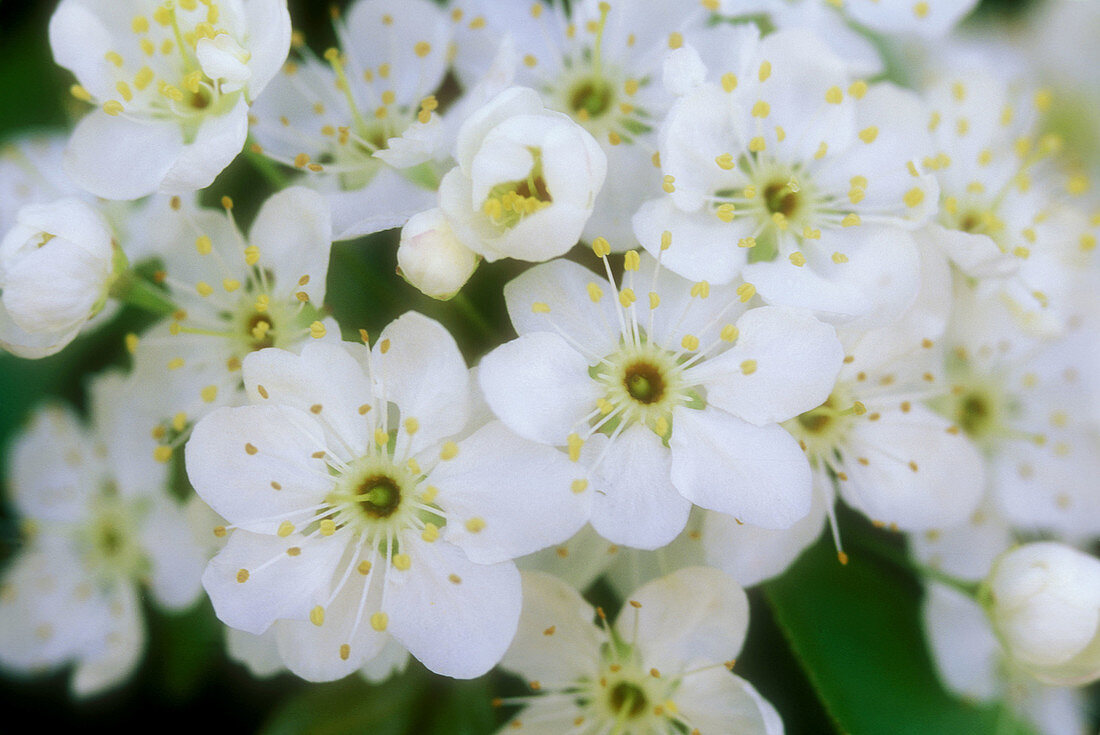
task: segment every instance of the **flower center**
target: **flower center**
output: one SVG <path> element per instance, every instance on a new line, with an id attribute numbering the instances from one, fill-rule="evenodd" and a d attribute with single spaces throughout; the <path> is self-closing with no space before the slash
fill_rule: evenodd
<path id="1" fill-rule="evenodd" d="M 665 392 L 665 382 L 658 367 L 648 362 L 637 362 L 624 369 L 623 384 L 629 396 L 641 404 L 649 405 L 660 401 Z"/>
<path id="2" fill-rule="evenodd" d="M 500 183 L 492 188 L 482 207 L 483 211 L 495 225 L 503 230 L 512 229 L 522 221 L 525 217 L 551 205 L 553 200 L 543 176 L 541 157 L 541 150 L 537 148 L 529 148 L 533 158 L 533 164 L 526 179 Z"/>
<path id="3" fill-rule="evenodd" d="M 767 185 L 764 190 L 764 200 L 767 210 L 774 215 L 778 213 L 787 218 L 793 217 L 798 211 L 801 203 L 797 190 L 792 190 L 789 181 L 776 181 Z"/>
<path id="4" fill-rule="evenodd" d="M 402 497 L 400 486 L 394 479 L 385 475 L 377 475 L 366 478 L 355 491 L 362 511 L 368 518 L 375 519 L 387 518 L 394 514 L 400 506 Z"/>
<path id="5" fill-rule="evenodd" d="M 601 77 L 594 76 L 580 79 L 570 90 L 568 94 L 569 106 L 575 115 L 583 114 L 589 118 L 597 118 L 603 115 L 611 108 L 614 98 L 614 92 L 610 83 Z"/>
<path id="6" fill-rule="evenodd" d="M 648 707 L 648 699 L 644 690 L 635 683 L 628 681 L 621 681 L 610 688 L 608 695 L 608 703 L 611 710 L 628 719 L 634 719 L 644 714 Z"/>
<path id="7" fill-rule="evenodd" d="M 822 457 L 832 458 L 844 442 L 854 423 L 866 410 L 861 403 L 853 401 L 847 389 L 838 386 L 837 390 L 821 405 L 782 424 L 800 443 L 811 458 Z"/>

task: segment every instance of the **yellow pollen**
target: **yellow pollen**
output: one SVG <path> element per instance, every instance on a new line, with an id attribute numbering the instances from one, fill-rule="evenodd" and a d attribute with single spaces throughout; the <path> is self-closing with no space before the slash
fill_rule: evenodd
<path id="1" fill-rule="evenodd" d="M 371 627 L 378 632 L 382 632 L 386 630 L 388 626 L 388 615 L 384 612 L 377 612 L 372 614 L 370 620 Z"/>
<path id="2" fill-rule="evenodd" d="M 862 99 L 868 89 L 868 84 L 861 80 L 852 83 L 848 89 L 848 94 L 855 99 Z"/>
<path id="3" fill-rule="evenodd" d="M 167 462 L 171 459 L 173 451 L 171 447 L 165 446 L 159 446 L 154 449 L 154 457 L 156 461 L 163 463 Z"/>
<path id="4" fill-rule="evenodd" d="M 448 441 L 443 444 L 440 454 L 441 459 L 446 460 L 453 459 L 458 453 L 459 449 L 457 444 L 452 441 Z"/>
<path id="5" fill-rule="evenodd" d="M 868 144 L 872 143 L 877 139 L 879 131 L 876 126 L 870 126 L 859 132 L 859 137 L 864 143 Z"/>
<path id="6" fill-rule="evenodd" d="M 339 651 L 339 655 L 341 659 L 347 661 L 350 657 L 350 644 L 341 644 Z"/>
<path id="7" fill-rule="evenodd" d="M 214 385 L 207 385 L 201 389 L 200 394 L 203 401 L 207 403 L 211 403 L 217 398 L 218 388 Z"/>
<path id="8" fill-rule="evenodd" d="M 629 250 L 624 255 L 624 269 L 627 271 L 637 271 L 640 267 L 640 256 L 637 250 Z"/>
<path id="9" fill-rule="evenodd" d="M 924 19 L 930 14 L 930 7 L 928 3 L 922 0 L 921 2 L 917 2 L 913 7 L 913 14 L 919 19 Z"/>
<path id="10" fill-rule="evenodd" d="M 661 238 L 660 249 L 662 250 L 666 250 L 670 247 L 672 240 L 672 235 L 670 231 L 666 230 L 662 232 Z"/>
<path id="11" fill-rule="evenodd" d="M 694 351 L 698 349 L 700 343 L 699 338 L 691 334 L 687 334 L 682 338 L 681 343 L 683 348 L 689 351 Z"/>
<path id="12" fill-rule="evenodd" d="M 761 63 L 758 72 L 758 78 L 760 82 L 764 82 L 770 77 L 772 70 L 772 64 L 766 60 Z"/>
<path id="13" fill-rule="evenodd" d="M 751 375 L 756 371 L 757 367 L 757 361 L 750 359 L 742 362 L 740 366 L 741 372 L 745 375 Z"/>
<path id="14" fill-rule="evenodd" d="M 364 560 L 357 565 L 356 569 L 358 573 L 364 576 L 370 573 L 372 566 L 370 561 Z"/>
<path id="15" fill-rule="evenodd" d="M 755 286 L 749 283 L 744 283 L 737 287 L 736 291 L 742 303 L 749 301 L 754 296 L 756 292 Z"/>
<path id="16" fill-rule="evenodd" d="M 326 327 L 319 321 L 313 321 L 309 328 L 311 336 L 316 339 L 322 339 L 326 334 Z"/>
<path id="17" fill-rule="evenodd" d="M 589 282 L 587 285 L 587 292 L 591 301 L 597 303 L 602 299 L 603 291 L 595 282 Z"/>
<path id="18" fill-rule="evenodd" d="M 662 185 L 662 189 L 667 193 L 673 193 L 675 190 L 674 181 L 675 183 L 675 176 L 665 174 L 663 178 Z"/>
<path id="19" fill-rule="evenodd" d="M 241 287 L 241 282 L 236 279 L 224 279 L 222 283 L 223 287 L 225 291 L 231 293 L 237 290 Z"/>
<path id="20" fill-rule="evenodd" d="M 572 433 L 567 437 L 568 451 L 570 460 L 574 462 L 579 461 L 580 457 L 581 449 L 585 441 L 576 433 Z"/>
<path id="21" fill-rule="evenodd" d="M 648 297 L 649 302 L 649 306 L 651 310 L 659 307 L 660 303 L 660 295 L 656 292 L 649 292 Z"/>
<path id="22" fill-rule="evenodd" d="M 310 622 L 319 627 L 323 625 L 325 617 L 325 612 L 323 606 L 317 605 L 310 611 L 309 616 Z"/>
<path id="23" fill-rule="evenodd" d="M 839 87 L 833 86 L 828 89 L 825 94 L 825 101 L 831 104 L 840 104 L 843 100 L 843 92 Z"/>
<path id="24" fill-rule="evenodd" d="M 637 301 L 636 296 L 633 290 L 629 288 L 626 288 L 619 292 L 619 301 L 623 308 L 628 308 Z"/>
<path id="25" fill-rule="evenodd" d="M 467 531 L 474 534 L 479 533 L 486 527 L 486 523 L 484 519 L 480 517 L 474 517 L 467 520 L 464 524 Z"/>
<path id="26" fill-rule="evenodd" d="M 761 118 L 767 117 L 770 112 L 770 106 L 765 100 L 758 100 L 754 105 L 752 109 L 751 114 L 756 117 Z"/>
<path id="27" fill-rule="evenodd" d="M 400 571 L 407 571 L 411 566 L 411 558 L 406 554 L 400 553 L 393 556 L 392 561 L 394 567 Z"/>
<path id="28" fill-rule="evenodd" d="M 247 569 L 241 568 L 236 574 L 236 581 L 239 583 L 244 583 L 248 580 L 250 575 Z"/>
<path id="29" fill-rule="evenodd" d="M 848 227 L 857 226 L 861 224 L 861 219 L 857 214 L 853 213 L 848 213 L 842 220 L 841 225 L 844 227 Z"/>
<path id="30" fill-rule="evenodd" d="M 320 522 L 320 532 L 322 536 L 330 536 L 334 534 L 336 530 L 336 525 L 334 520 L 330 519 L 325 519 Z"/>
<path id="31" fill-rule="evenodd" d="M 606 238 L 598 237 L 592 241 L 592 249 L 596 256 L 602 258 L 610 254 L 610 246 Z"/>
<path id="32" fill-rule="evenodd" d="M 803 253 L 799 251 L 795 251 L 789 255 L 789 261 L 794 265 L 798 267 L 804 266 L 807 261 Z"/>
<path id="33" fill-rule="evenodd" d="M 294 525 L 288 521 L 284 521 L 278 526 L 277 535 L 284 538 L 292 534 L 295 529 Z"/>
<path id="34" fill-rule="evenodd" d="M 922 189 L 914 187 L 907 192 L 904 196 L 904 201 L 907 206 L 911 208 L 914 208 L 918 206 L 924 201 L 925 195 L 924 191 Z"/>
<path id="35" fill-rule="evenodd" d="M 724 170 L 732 170 L 736 165 L 732 154 L 728 153 L 724 153 L 714 159 L 717 165 Z"/>
<path id="36" fill-rule="evenodd" d="M 572 481 L 571 486 L 571 491 L 575 494 L 579 494 L 583 492 L 587 489 L 588 485 L 588 481 L 584 479 L 577 479 Z"/>
<path id="37" fill-rule="evenodd" d="M 124 108 L 121 103 L 116 100 L 108 100 L 103 105 L 102 109 L 109 115 L 116 116 L 122 112 Z"/>
<path id="38" fill-rule="evenodd" d="M 423 540 L 429 543 L 436 541 L 440 535 L 439 528 L 434 524 L 430 523 L 426 523 L 424 529 L 421 534 Z"/>
<path id="39" fill-rule="evenodd" d="M 725 72 L 721 78 L 721 84 L 725 92 L 729 93 L 736 89 L 738 85 L 738 79 L 736 75 L 731 72 Z"/>

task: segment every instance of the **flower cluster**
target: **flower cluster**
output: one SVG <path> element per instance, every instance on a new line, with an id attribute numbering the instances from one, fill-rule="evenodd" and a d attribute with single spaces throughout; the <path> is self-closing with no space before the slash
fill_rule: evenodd
<path id="1" fill-rule="evenodd" d="M 1057 97 L 1039 82 L 1025 43 L 995 48 L 952 34 L 975 0 L 908 2 L 797 0 L 608 1 L 356 0 L 332 17 L 337 46 L 315 50 L 292 27 L 285 0 L 61 0 L 48 26 L 55 61 L 73 74 L 72 95 L 92 108 L 66 136 L 14 140 L 0 161 L 0 346 L 25 359 L 53 354 L 131 305 L 153 316 L 123 340 L 129 369 L 93 381 L 87 421 L 57 404 L 39 409 L 11 451 L 9 483 L 26 539 L 0 586 L 0 665 L 27 672 L 74 662 L 73 692 L 91 694 L 124 681 L 142 655 L 141 586 L 167 607 L 189 606 L 203 588 L 227 633 L 228 652 L 260 676 L 285 669 L 308 681 L 389 677 L 415 659 L 438 675 L 472 679 L 498 666 L 528 681 L 531 695 L 507 699 L 506 728 L 542 733 L 782 733 L 782 716 L 736 669 L 750 614 L 744 589 L 782 575 L 829 526 L 841 569 L 847 533 L 879 539 L 924 583 L 924 631 L 945 688 L 966 699 L 996 703 L 1041 732 L 1070 732 L 1083 721 L 1075 688 L 1099 679 L 1100 561 L 1087 552 L 1100 537 L 1100 306 L 1096 294 L 1100 202 L 1090 190 L 1086 159 L 1051 124 Z M 332 311 L 331 244 L 391 230 L 399 279 L 467 317 L 474 308 L 463 292 L 483 261 L 518 260 L 493 287 L 514 329 L 473 355 L 438 321 L 412 310 L 370 333 Z M 214 180 L 239 155 L 271 191 L 246 228 Z M 615 619 L 580 596 L 601 576 L 625 603 Z M 905 74 L 884 75 L 883 47 L 905 62 Z M 613 559 L 620 546 L 635 564 L 629 576 Z"/>

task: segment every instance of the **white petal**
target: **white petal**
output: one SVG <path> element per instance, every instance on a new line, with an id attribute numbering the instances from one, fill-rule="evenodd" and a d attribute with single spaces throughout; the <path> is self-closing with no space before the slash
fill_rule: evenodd
<path id="1" fill-rule="evenodd" d="M 314 304 L 324 303 L 326 276 L 332 239 L 332 225 L 328 206 L 320 194 L 303 187 L 290 187 L 275 194 L 265 201 L 249 232 L 250 244 L 260 249 L 259 267 L 269 267 L 276 275 L 275 289 L 289 298 L 293 292 L 305 292 Z"/>
<path id="2" fill-rule="evenodd" d="M 516 631 L 521 605 L 521 583 L 519 573 L 511 562 L 489 565 L 474 564 L 456 547 L 445 542 L 425 543 L 417 539 L 409 552 L 414 562 L 408 571 L 392 571 L 388 582 L 386 610 L 389 616 L 389 632 L 408 649 L 411 654 L 433 672 L 456 678 L 473 678 L 486 672 L 500 661 Z"/>
<path id="3" fill-rule="evenodd" d="M 184 193 L 207 187 L 233 161 L 243 148 L 248 132 L 248 104 L 243 95 L 233 109 L 221 115 L 208 117 L 201 123 L 193 141 L 185 145 L 179 155 L 158 186 L 158 190 L 165 193 Z"/>
<path id="4" fill-rule="evenodd" d="M 674 410 L 671 443 L 672 451 L 672 480 L 677 489 L 697 505 L 732 515 L 746 523 L 772 529 L 788 528 L 809 513 L 812 497 L 811 471 L 805 455 L 791 435 L 776 425 L 757 427 L 716 409 L 695 410 L 681 407 Z"/>
<path id="5" fill-rule="evenodd" d="M 402 226 L 415 214 L 436 205 L 436 194 L 411 182 L 397 171 L 384 166 L 366 188 L 350 191 L 325 192 L 325 197 L 332 211 L 333 231 L 333 240 L 340 241 L 352 239 L 376 232 Z"/>
<path id="6" fill-rule="evenodd" d="M 158 602 L 170 609 L 186 608 L 196 601 L 201 591 L 201 576 L 209 559 L 198 540 L 197 529 L 193 528 L 183 508 L 165 493 L 153 499 L 154 505 L 141 528 L 141 541 L 152 567 L 149 581 L 152 591 Z"/>
<path id="7" fill-rule="evenodd" d="M 284 670 L 285 666 L 278 652 L 276 640 L 276 628 L 271 628 L 259 636 L 232 628 L 225 627 L 225 635 L 226 651 L 229 658 L 245 666 L 251 675 L 257 678 L 268 678 Z"/>
<path id="8" fill-rule="evenodd" d="M 98 482 L 106 477 L 106 469 L 95 455 L 89 435 L 72 410 L 59 403 L 38 408 L 25 432 L 17 437 L 10 450 L 9 461 L 11 496 L 21 513 L 30 518 L 78 523 L 87 514 L 87 506 L 95 495 Z"/>
<path id="9" fill-rule="evenodd" d="M 660 251 L 664 231 L 671 232 L 672 244 L 661 255 L 663 266 L 684 277 L 696 281 L 704 280 L 718 284 L 729 283 L 739 276 L 747 261 L 748 249 L 737 247 L 738 240 L 751 234 L 752 225 L 749 218 L 743 217 L 726 224 L 707 211 L 689 213 L 678 209 L 668 196 L 645 202 L 634 215 L 633 226 L 636 237 L 646 250 L 655 255 Z"/>
<path id="10" fill-rule="evenodd" d="M 1003 654 L 984 611 L 977 603 L 960 592 L 941 584 L 932 582 L 927 588 L 927 594 L 922 604 L 925 632 L 937 671 L 945 687 L 956 695 L 979 701 L 989 701 L 998 696 L 1002 686 L 1000 672 Z"/>
<path id="11" fill-rule="evenodd" d="M 624 640 L 630 640 L 636 622 L 636 641 L 646 666 L 657 668 L 660 672 L 675 675 L 698 664 L 731 661 L 738 655 L 744 642 L 749 622 L 749 610 L 747 597 L 741 587 L 725 573 L 709 567 L 689 567 L 650 582 L 630 595 L 629 599 L 640 604 L 640 608 L 625 605 L 615 624 L 616 630 Z"/>
<path id="12" fill-rule="evenodd" d="M 439 488 L 438 503 L 448 516 L 443 538 L 462 548 L 471 561 L 486 564 L 508 560 L 566 540 L 578 531 L 588 519 L 592 495 L 583 467 L 555 448 L 536 444 L 516 435 L 500 422 L 492 422 L 458 444 L 458 456 L 439 463 L 425 482 Z M 472 532 L 466 522 L 475 518 L 482 520 L 478 531 Z"/>
<path id="13" fill-rule="evenodd" d="M 565 444 L 567 436 L 577 428 L 602 394 L 599 386 L 588 374 L 589 362 L 555 332 L 533 332 L 501 345 L 482 358 L 479 368 L 479 382 L 489 406 L 513 431 L 526 438 L 542 443 L 560 446 Z"/>
<path id="14" fill-rule="evenodd" d="M 395 403 L 400 410 L 402 423 L 397 437 L 397 452 L 414 454 L 429 445 L 459 432 L 465 425 L 469 416 L 470 390 L 468 369 L 453 337 L 441 324 L 416 312 L 407 312 L 387 326 L 379 336 L 372 351 L 374 378 L 378 390 L 385 400 Z M 404 427 L 410 417 L 419 422 L 419 430 L 410 437 Z"/>
<path id="15" fill-rule="evenodd" d="M 670 477 L 671 459 L 669 449 L 663 445 L 659 437 L 643 425 L 636 424 L 623 431 L 615 440 L 594 472 L 593 481 L 597 493 L 593 500 L 591 524 L 600 535 L 615 543 L 636 548 L 653 549 L 666 545 L 682 531 L 687 521 L 691 505 L 672 484 Z M 589 464 L 603 451 L 606 441 L 600 434 L 587 441 L 582 454 L 582 462 Z"/>
<path id="16" fill-rule="evenodd" d="M 65 156 L 65 169 L 70 178 L 84 189 L 102 198 L 128 200 L 143 197 L 157 190 L 184 150 L 184 141 L 179 127 L 172 122 L 142 123 L 96 110 L 84 117 L 73 132 Z"/>
<path id="17" fill-rule="evenodd" d="M 78 697 L 92 696 L 125 681 L 136 669 L 144 653 L 145 632 L 140 603 L 136 589 L 132 583 L 115 585 L 110 594 L 111 614 L 111 627 L 105 638 L 103 646 L 92 655 L 80 657 L 76 663 L 70 685 L 74 695 Z"/>
<path id="18" fill-rule="evenodd" d="M 839 483 L 840 491 L 845 500 L 874 520 L 896 525 L 903 530 L 924 530 L 951 526 L 963 522 L 977 507 L 985 488 L 984 459 L 965 435 L 947 433 L 951 423 L 921 405 L 915 405 L 907 413 L 895 408 L 880 408 L 874 411 L 882 417 L 874 422 L 860 421 L 852 430 L 844 465 L 850 480 Z"/>
<path id="19" fill-rule="evenodd" d="M 291 19 L 284 0 L 246 0 L 244 9 L 248 30 L 247 47 L 251 57 L 248 63 L 252 75 L 249 84 L 249 95 L 253 100 L 278 72 L 285 61 L 290 48 L 291 32 Z"/>
<path id="20" fill-rule="evenodd" d="M 567 260 L 555 260 L 532 268 L 505 285 L 504 296 L 512 323 L 519 335 L 543 331 L 555 331 L 555 327 L 592 356 L 603 357 L 618 348 L 619 330 L 613 292 L 608 282 L 587 268 Z M 549 308 L 549 313 L 535 313 L 532 306 L 537 303 L 546 304 Z M 589 293 L 601 294 L 598 302 L 593 303 Z M 591 289 L 589 284 L 594 284 L 595 290 Z"/>
<path id="21" fill-rule="evenodd" d="M 283 517 L 301 512 L 321 501 L 333 485 L 323 460 L 311 456 L 313 452 L 324 449 L 324 437 L 318 424 L 308 413 L 282 406 L 247 406 L 216 409 L 196 425 L 186 446 L 186 464 L 189 477 L 198 494 L 220 515 L 232 523 L 267 533 L 275 533 Z"/>
<path id="22" fill-rule="evenodd" d="M 745 587 L 753 586 L 783 573 L 821 534 L 826 518 L 826 503 L 831 501 L 819 490 L 815 489 L 810 513 L 787 529 L 775 530 L 739 523 L 731 515 L 707 511 L 702 530 L 702 539 L 707 563 L 726 572 Z"/>
<path id="23" fill-rule="evenodd" d="M 245 358 L 242 369 L 244 382 L 252 401 L 267 407 L 284 406 L 311 413 L 325 431 L 324 445 L 315 447 L 310 453 L 329 445 L 348 462 L 370 444 L 375 417 L 360 413 L 360 406 L 374 404 L 370 382 L 361 365 L 349 351 L 354 345 L 311 340 L 302 348 L 300 356 L 285 350 L 270 348 L 251 353 Z"/>
<path id="24" fill-rule="evenodd" d="M 203 586 L 210 597 L 218 618 L 227 625 L 257 635 L 264 633 L 273 622 L 280 619 L 305 619 L 315 605 L 323 603 L 338 561 L 346 549 L 346 539 L 340 534 L 329 537 L 304 538 L 301 534 L 292 534 L 285 538 L 274 535 L 262 535 L 238 529 L 232 533 L 226 546 L 211 560 L 202 577 Z M 301 550 L 293 556 L 286 552 L 290 547 Z"/>
<path id="25" fill-rule="evenodd" d="M 393 676 L 403 673 L 407 668 L 410 658 L 408 651 L 391 636 L 386 635 L 385 644 L 379 653 L 364 663 L 360 670 L 360 674 L 368 681 L 376 684 L 385 682 Z"/>
<path id="26" fill-rule="evenodd" d="M 538 572 L 526 572 L 522 574 L 524 607 L 516 635 L 500 666 L 518 674 L 528 681 L 539 681 L 544 687 L 553 688 L 569 685 L 584 677 L 591 677 L 597 673 L 601 644 L 606 640 L 594 623 L 595 610 L 573 588 L 555 576 Z"/>
<path id="27" fill-rule="evenodd" d="M 694 727 L 701 732 L 716 733 L 735 733 L 747 735 L 783 735 L 784 731 L 782 720 L 772 705 L 760 695 L 750 683 L 719 666 L 695 674 L 685 679 L 677 695 L 678 706 Z"/>
<path id="28" fill-rule="evenodd" d="M 748 310 L 737 322 L 739 337 L 731 349 L 691 371 L 691 379 L 706 383 L 708 402 L 751 423 L 762 425 L 783 421 L 821 405 L 833 390 L 837 376 L 843 364 L 844 352 L 833 327 L 800 310 L 766 306 Z M 754 365 L 752 370 L 746 370 L 746 364 Z"/>

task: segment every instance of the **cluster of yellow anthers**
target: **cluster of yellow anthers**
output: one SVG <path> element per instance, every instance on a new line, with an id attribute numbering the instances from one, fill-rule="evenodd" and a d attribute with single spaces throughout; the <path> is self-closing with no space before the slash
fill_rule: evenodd
<path id="1" fill-rule="evenodd" d="M 118 69 L 120 77 L 114 85 L 119 98 L 102 101 L 102 108 L 107 114 L 118 115 L 132 107 L 145 112 L 140 105 L 134 105 L 135 99 L 155 84 L 155 92 L 171 103 L 183 103 L 183 109 L 171 107 L 177 113 L 184 111 L 199 112 L 211 104 L 210 94 L 216 91 L 213 82 L 201 70 L 196 54 L 196 47 L 201 39 L 213 39 L 229 32 L 218 25 L 221 13 L 217 0 L 167 0 L 152 12 L 152 23 L 146 15 L 135 15 L 131 22 L 131 31 L 140 38 L 138 46 L 144 58 L 135 72 L 136 62 L 129 61 L 117 50 L 106 51 L 105 59 Z M 95 102 L 93 95 L 83 86 L 75 83 L 70 89 L 73 96 L 84 102 Z M 158 108 L 154 98 L 146 101 L 146 108 Z M 242 49 L 243 61 L 248 62 L 250 54 Z M 164 60 L 156 59 L 158 51 Z M 178 59 L 170 58 L 178 52 Z M 181 17 L 180 10 L 188 14 Z"/>

